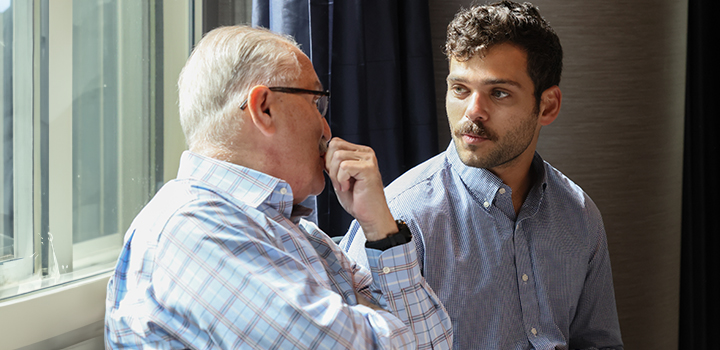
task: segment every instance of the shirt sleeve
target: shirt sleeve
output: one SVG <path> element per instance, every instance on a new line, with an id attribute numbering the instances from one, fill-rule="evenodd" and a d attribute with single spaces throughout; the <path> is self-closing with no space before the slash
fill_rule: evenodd
<path id="1" fill-rule="evenodd" d="M 347 232 L 343 237 L 341 241 L 338 245 L 342 251 L 343 251 L 360 265 L 368 269 L 370 269 L 368 258 L 365 246 L 366 239 L 361 227 L 356 220 L 353 220 Z"/>
<path id="2" fill-rule="evenodd" d="M 386 297 L 393 306 L 406 299 L 408 305 L 395 306 L 393 312 L 377 311 L 361 305 L 351 305 L 346 302 L 347 298 L 337 293 L 317 277 L 317 256 L 302 260 L 286 252 L 282 240 L 288 229 L 271 221 L 238 220 L 244 224 L 228 225 L 222 214 L 204 215 L 203 211 L 225 209 L 203 204 L 170 219 L 158 243 L 151 289 L 141 307 L 150 315 L 138 324 L 138 319 L 129 319 L 130 329 L 139 329 L 147 333 L 161 333 L 191 348 L 210 349 L 214 348 L 231 349 L 246 347 L 260 349 L 312 348 L 357 349 L 417 349 L 419 340 L 429 336 L 413 334 L 413 328 L 436 330 L 447 326 L 445 343 L 437 339 L 438 349 L 449 349 L 452 338 L 447 315 L 437 301 L 410 277 L 400 277 L 406 269 L 402 259 L 381 256 L 379 269 L 393 269 L 389 274 L 378 273 L 386 282 L 380 282 L 381 289 L 389 291 Z M 436 322 L 439 328 L 427 327 Z"/>
<path id="3" fill-rule="evenodd" d="M 446 311 L 436 295 L 421 275 L 416 254 L 414 243 L 410 242 L 384 251 L 372 249 L 366 249 L 373 282 L 370 286 L 369 290 L 373 296 L 382 295 L 383 305 L 412 329 L 417 337 L 419 348 L 448 349 L 452 348 L 452 330 L 451 323 Z"/>
<path id="4" fill-rule="evenodd" d="M 362 291 L 368 297 L 382 307 L 389 310 L 412 328 L 418 339 L 419 348 L 452 348 L 452 329 L 450 320 L 444 307 L 437 296 L 427 283 L 421 274 L 415 243 L 411 242 L 382 251 L 364 248 L 365 237 L 358 223 L 354 220 L 349 230 L 339 245 L 341 249 L 347 253 L 351 259 L 355 259 L 362 269 L 356 274 L 362 276 L 364 270 L 368 268 L 371 274 L 359 279 L 355 289 Z"/>
<path id="5" fill-rule="evenodd" d="M 599 212 L 596 208 L 590 212 L 595 213 L 596 219 L 591 221 L 592 243 L 593 252 L 590 256 L 586 278 L 578 303 L 576 313 L 570 326 L 570 334 L 569 345 L 571 349 L 591 349 L 624 350 L 617 313 L 610 261 L 605 230 Z"/>

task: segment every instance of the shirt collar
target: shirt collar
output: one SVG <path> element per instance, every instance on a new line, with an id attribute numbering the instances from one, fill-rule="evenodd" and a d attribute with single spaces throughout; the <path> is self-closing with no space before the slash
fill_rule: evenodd
<path id="1" fill-rule="evenodd" d="M 452 139 L 446 151 L 447 159 L 453 170 L 458 174 L 462 181 L 476 200 L 482 204 L 486 202 L 491 204 L 501 186 L 506 187 L 500 178 L 488 170 L 483 168 L 478 168 L 465 165 L 459 157 L 453 140 Z M 531 164 L 531 171 L 533 174 L 534 184 L 532 185 L 530 193 L 541 191 L 535 196 L 528 195 L 528 200 L 532 197 L 539 202 L 547 185 L 547 174 L 544 168 L 544 161 L 536 151 Z"/>
<path id="2" fill-rule="evenodd" d="M 543 200 L 545 191 L 547 187 L 548 181 L 547 171 L 545 169 L 545 163 L 541 156 L 536 151 L 532 161 L 530 170 L 533 175 L 534 182 L 523 206 L 528 208 L 527 216 L 533 216 L 538 210 Z"/>
<path id="3" fill-rule="evenodd" d="M 547 186 L 548 182 L 548 177 L 547 172 L 545 168 L 545 163 L 542 157 L 536 152 L 535 152 L 531 166 L 531 171 L 533 172 L 535 181 L 533 187 L 538 187 L 538 189 L 544 192 Z"/>
<path id="4" fill-rule="evenodd" d="M 188 151 L 184 151 L 181 157 L 177 178 L 178 180 L 191 179 L 199 181 L 225 193 L 253 208 L 259 208 L 263 203 L 273 208 L 287 218 L 291 218 L 293 207 L 293 197 L 292 190 L 288 183 L 282 180 L 255 170 L 231 163 L 204 156 Z"/>
<path id="5" fill-rule="evenodd" d="M 446 151 L 447 157 L 452 169 L 456 172 L 471 194 L 480 204 L 488 203 L 492 203 L 496 193 L 503 184 L 501 179 L 486 169 L 468 166 L 464 164 L 458 156 L 454 141 L 451 141 Z M 489 205 L 484 205 L 486 209 Z"/>

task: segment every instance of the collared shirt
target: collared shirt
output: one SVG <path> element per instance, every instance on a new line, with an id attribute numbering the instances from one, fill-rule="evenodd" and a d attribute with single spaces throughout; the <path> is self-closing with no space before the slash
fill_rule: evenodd
<path id="1" fill-rule="evenodd" d="M 136 218 L 127 232 L 116 269 L 108 284 L 106 307 L 106 345 L 111 348 L 196 349 L 312 349 L 419 348 L 449 349 L 453 341 L 449 317 L 421 275 L 413 244 L 406 244 L 383 251 L 367 249 L 370 271 L 355 264 L 323 233 L 312 223 L 301 219 L 302 211 L 295 207 L 290 186 L 284 181 L 247 168 L 185 152 L 182 157 L 177 179 L 166 184 Z M 377 311 L 357 303 L 355 291 L 389 311 Z"/>
<path id="2" fill-rule="evenodd" d="M 593 202 L 579 187 L 536 154 L 531 165 L 535 181 L 516 218 L 510 188 L 488 170 L 463 165 L 452 142 L 447 150 L 402 175 L 386 188 L 386 197 L 393 215 L 405 221 L 413 234 L 422 263 L 424 276 L 440 298 L 451 317 L 455 334 L 454 349 L 623 349 L 618 321 L 605 232 L 600 213 Z M 367 264 L 362 247 L 365 241 L 358 225 L 354 222 L 340 246 L 361 264 Z"/>

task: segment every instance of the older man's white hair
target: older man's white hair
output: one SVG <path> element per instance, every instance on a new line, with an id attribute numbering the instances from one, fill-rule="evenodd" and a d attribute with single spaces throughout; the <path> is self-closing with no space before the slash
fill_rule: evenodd
<path id="1" fill-rule="evenodd" d="M 205 35 L 196 46 L 181 72 L 178 83 L 180 120 L 189 150 L 202 154 L 227 152 L 231 136 L 242 125 L 239 106 L 248 96 L 249 90 L 256 85 L 277 86 L 290 82 L 300 77 L 301 69 L 298 58 L 292 48 L 299 45 L 290 37 L 283 36 L 262 28 L 253 28 L 246 26 L 232 26 L 214 29 Z"/>

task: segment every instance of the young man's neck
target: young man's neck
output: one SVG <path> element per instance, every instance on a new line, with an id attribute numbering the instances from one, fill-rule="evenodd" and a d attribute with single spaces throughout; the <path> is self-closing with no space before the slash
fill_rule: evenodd
<path id="1" fill-rule="evenodd" d="M 505 184 L 511 188 L 513 207 L 517 216 L 532 186 L 532 176 L 531 171 L 532 157 L 528 160 L 516 159 L 516 163 L 506 167 L 501 167 L 490 169 L 489 170 L 501 179 Z"/>

